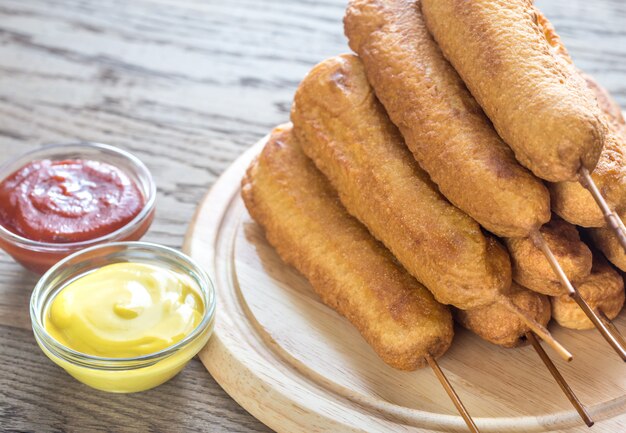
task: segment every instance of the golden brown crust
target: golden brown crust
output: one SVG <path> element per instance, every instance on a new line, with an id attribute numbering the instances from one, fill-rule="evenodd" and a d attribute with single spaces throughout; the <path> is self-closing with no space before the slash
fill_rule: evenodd
<path id="1" fill-rule="evenodd" d="M 465 309 L 492 303 L 510 287 L 510 263 L 506 252 L 494 238 L 484 235 L 476 222 L 445 200 L 425 172 L 421 170 L 404 144 L 402 138 L 375 97 L 366 79 L 362 64 L 356 56 L 344 55 L 329 59 L 316 66 L 303 81 L 297 91 L 291 117 L 294 124 L 294 132 L 306 153 L 329 179 L 349 212 L 363 222 L 375 236 L 385 244 L 404 267 L 430 290 L 438 301 Z"/>
<path id="2" fill-rule="evenodd" d="M 476 220 L 488 230 L 500 236 L 523 236 L 550 220 L 549 194 L 543 183 L 518 164 L 512 152 L 498 135 L 451 65 L 446 61 L 437 45 L 428 32 L 416 1 L 400 0 L 351 0 L 344 19 L 345 31 L 352 48 L 363 60 L 368 79 L 393 122 L 398 126 L 415 158 L 449 200 Z"/>
<path id="3" fill-rule="evenodd" d="M 299 270 L 309 281 L 323 302 L 347 318 L 357 329 L 385 362 L 398 369 L 411 370 L 425 366 L 425 355 L 441 356 L 451 344 L 453 333 L 452 320 L 448 308 L 436 302 L 428 290 L 421 285 L 396 263 L 391 254 L 369 234 L 365 228 L 345 211 L 326 179 L 305 156 L 293 138 L 289 127 L 279 127 L 273 131 L 270 139 L 260 155 L 250 166 L 242 182 L 242 196 L 251 215 L 265 230 L 267 238 L 285 261 Z"/>
<path id="4" fill-rule="evenodd" d="M 489 117 L 500 135 L 513 149 L 518 160 L 540 177 L 553 182 L 574 181 L 582 164 L 590 170 L 594 169 L 603 147 L 607 129 L 606 123 L 591 92 L 572 64 L 565 60 L 560 49 L 555 49 L 555 33 L 553 29 L 548 32 L 538 16 L 531 0 L 422 0 L 422 9 L 429 29 L 445 54 Z"/>
<path id="5" fill-rule="evenodd" d="M 533 6 L 532 9 L 535 15 L 537 24 L 544 36 L 545 40 L 554 51 L 556 55 L 570 64 L 574 64 L 568 52 L 556 30 L 552 24 L 540 10 Z"/>
<path id="6" fill-rule="evenodd" d="M 469 310 L 454 310 L 454 319 L 467 329 L 489 342 L 508 348 L 517 347 L 526 343 L 525 334 L 530 330 L 521 319 L 514 314 L 502 304 L 498 303 L 493 305 Z M 550 303 L 547 296 L 529 290 L 513 282 L 509 296 L 514 305 L 524 312 L 532 319 L 544 326 L 551 320 Z"/>
<path id="7" fill-rule="evenodd" d="M 541 250 L 535 246 L 531 238 L 507 238 L 505 242 L 510 253 L 513 271 L 513 278 L 517 283 L 534 291 L 542 294 L 554 296 L 566 293 L 565 288 L 560 284 L 559 280 Z M 592 266 L 592 254 L 588 247 L 581 241 L 577 228 L 555 216 L 550 222 L 541 228 L 540 232 L 569 279 L 575 283 L 584 279 L 590 274 Z"/>
<path id="8" fill-rule="evenodd" d="M 592 77 L 584 72 L 580 71 L 580 73 L 595 96 L 601 110 L 607 117 L 609 122 L 618 125 L 625 126 L 626 122 L 623 116 L 622 109 L 608 91 L 607 89 L 602 86 Z"/>
<path id="9" fill-rule="evenodd" d="M 587 232 L 590 236 L 595 247 L 601 251 L 608 260 L 622 271 L 626 272 L 626 254 L 613 231 L 607 227 L 603 227 L 601 228 L 592 228 L 587 230 Z M 622 213 L 620 216 L 624 222 L 625 221 L 626 215 Z"/>
<path id="10" fill-rule="evenodd" d="M 604 147 L 597 165 L 592 173 L 592 177 L 610 208 L 619 212 L 626 212 L 626 132 L 621 110 L 610 94 L 589 76 L 583 74 L 590 89 L 592 89 L 609 125 L 609 130 Z M 571 223 L 585 227 L 602 227 L 606 225 L 602 212 L 589 192 L 578 182 L 561 182 L 549 185 L 554 212 Z"/>
<path id="11" fill-rule="evenodd" d="M 610 319 L 614 319 L 619 314 L 623 307 L 625 298 L 623 277 L 607 263 L 605 259 L 596 254 L 593 265 L 592 273 L 581 283 L 576 286 L 583 299 L 594 309 L 600 310 Z M 567 295 L 551 298 L 552 308 L 552 315 L 559 324 L 567 328 L 581 330 L 594 328 L 593 324 L 574 300 Z"/>

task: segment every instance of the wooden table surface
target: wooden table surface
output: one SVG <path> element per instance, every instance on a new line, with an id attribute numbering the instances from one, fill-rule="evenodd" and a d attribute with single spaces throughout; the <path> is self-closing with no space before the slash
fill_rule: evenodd
<path id="1" fill-rule="evenodd" d="M 138 155 L 153 171 L 159 190 L 156 221 L 144 239 L 179 248 L 197 202 L 229 163 L 277 124 L 287 120 L 294 90 L 309 68 L 326 57 L 348 50 L 341 23 L 346 0 L 0 0 L 0 161 L 43 143 L 89 140 L 117 145 Z M 0 252 L 0 431 L 206 431 L 225 432 L 269 430 L 231 400 L 196 359 L 175 379 L 151 391 L 132 395 L 114 395 L 95 391 L 75 381 L 48 360 L 37 347 L 31 331 L 28 311 L 29 295 L 37 279 Z M 626 107 L 626 2 L 619 0 L 539 0 L 538 4 L 555 24 L 578 65 L 598 79 Z M 596 425 L 592 431 L 626 431 L 626 422 Z"/>

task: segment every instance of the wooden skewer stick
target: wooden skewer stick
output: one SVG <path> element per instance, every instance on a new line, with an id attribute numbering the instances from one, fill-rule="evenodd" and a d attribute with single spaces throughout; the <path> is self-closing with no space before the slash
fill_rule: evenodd
<path id="1" fill-rule="evenodd" d="M 589 306 L 579 293 L 573 286 L 566 275 L 539 231 L 535 231 L 530 236 L 537 247 L 541 249 L 555 273 L 560 279 L 562 284 L 566 289 L 569 295 L 579 306 L 605 339 L 622 359 L 626 362 L 626 350 L 624 347 L 595 312 Z"/>
<path id="2" fill-rule="evenodd" d="M 436 360 L 429 354 L 425 357 L 428 363 L 443 387 L 467 425 L 471 433 L 480 433 L 470 414 L 466 409 L 456 392 L 441 369 Z"/>
<path id="3" fill-rule="evenodd" d="M 537 338 L 535 336 L 533 332 L 526 332 L 526 337 L 533 347 L 566 396 L 587 426 L 589 427 L 593 426 L 594 422 L 585 408 L 577 397 L 547 354 L 543 349 Z"/>
<path id="4" fill-rule="evenodd" d="M 626 347 L 626 341 L 621 333 L 617 328 L 615 325 L 606 315 L 602 310 L 597 310 L 597 312 L 596 312 L 605 325 L 606 326 L 611 330 L 613 334 L 623 347 Z"/>
<path id="5" fill-rule="evenodd" d="M 573 358 L 572 354 L 558 342 L 546 328 L 531 318 L 523 311 L 516 306 L 506 297 L 502 297 L 500 303 L 506 307 L 510 311 L 518 316 L 524 323 L 531 330 L 551 347 L 567 362 L 571 361 Z"/>
<path id="6" fill-rule="evenodd" d="M 617 221 L 622 231 L 622 232 L 626 233 L 626 227 L 623 222 L 621 218 L 617 218 Z"/>
<path id="7" fill-rule="evenodd" d="M 579 180 L 582 186 L 589 191 L 600 208 L 609 228 L 614 232 L 618 240 L 625 252 L 626 252 L 626 229 L 618 214 L 610 209 L 604 198 L 593 180 L 589 171 L 585 167 L 581 167 L 579 174 Z"/>

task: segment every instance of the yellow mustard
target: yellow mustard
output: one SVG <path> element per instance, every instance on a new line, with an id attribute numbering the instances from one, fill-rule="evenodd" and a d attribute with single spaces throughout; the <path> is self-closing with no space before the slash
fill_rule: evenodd
<path id="1" fill-rule="evenodd" d="M 142 263 L 115 263 L 98 269 L 77 279 L 66 286 L 51 300 L 44 315 L 44 326 L 47 333 L 63 346 L 84 354 L 106 358 L 133 358 L 158 352 L 179 342 L 192 333 L 203 319 L 205 305 L 196 285 L 189 276 L 167 269 Z M 198 339 L 166 359 L 139 369 L 109 371 L 85 368 L 60 360 L 54 360 L 76 378 L 95 388 L 116 392 L 134 392 L 154 387 L 178 373 L 190 358 L 206 343 L 210 330 Z"/>

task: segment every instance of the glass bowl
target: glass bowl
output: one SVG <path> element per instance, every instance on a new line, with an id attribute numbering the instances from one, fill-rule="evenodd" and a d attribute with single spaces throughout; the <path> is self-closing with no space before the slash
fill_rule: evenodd
<path id="1" fill-rule="evenodd" d="M 73 253 L 92 246 L 110 242 L 139 240 L 147 231 L 153 221 L 156 199 L 156 186 L 148 169 L 138 158 L 127 152 L 112 146 L 98 143 L 83 142 L 75 144 L 48 145 L 21 155 L 0 166 L 0 182 L 27 164 L 33 161 L 47 159 L 52 160 L 77 159 L 93 160 L 110 164 L 120 169 L 138 186 L 144 197 L 145 204 L 141 211 L 127 224 L 112 232 L 100 237 L 78 242 L 59 243 L 43 242 L 32 240 L 15 233 L 0 224 L 0 247 L 4 250 L 23 266 L 31 271 L 42 274 L 59 260 Z"/>
<path id="2" fill-rule="evenodd" d="M 209 277 L 194 261 L 184 254 L 173 249 L 145 242 L 122 242 L 95 246 L 74 254 L 64 259 L 50 269 L 38 282 L 32 294 L 30 306 L 30 312 L 33 330 L 37 342 L 45 354 L 55 363 L 64 369 L 76 379 L 96 389 L 110 392 L 125 393 L 142 391 L 158 386 L 174 376 L 204 347 L 213 331 L 216 303 L 214 287 Z M 69 284 L 82 276 L 106 265 L 127 262 L 148 264 L 178 272 L 187 276 L 195 283 L 204 303 L 204 314 L 198 326 L 182 340 L 158 352 L 131 358 L 109 358 L 90 355 L 78 352 L 63 345 L 53 338 L 45 329 L 44 322 L 48 307 L 55 296 Z"/>

